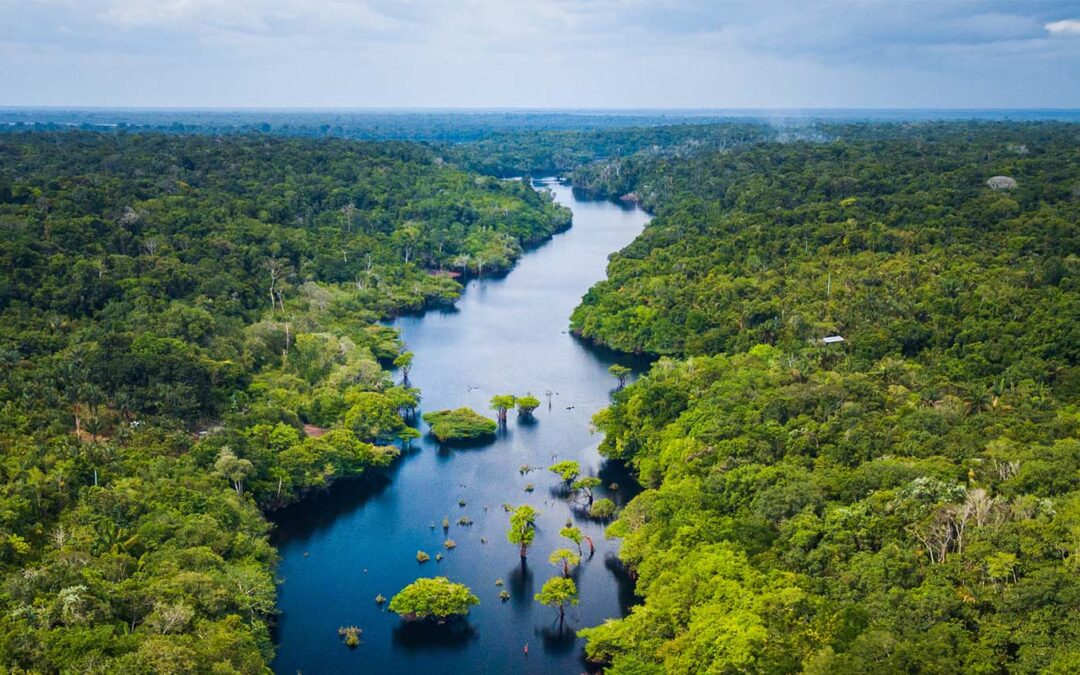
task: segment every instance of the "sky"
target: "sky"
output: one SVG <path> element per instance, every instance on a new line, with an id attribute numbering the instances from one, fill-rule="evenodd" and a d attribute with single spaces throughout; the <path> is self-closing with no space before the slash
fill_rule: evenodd
<path id="1" fill-rule="evenodd" d="M 0 0 L 0 106 L 365 108 L 876 108 L 1080 108 L 1080 0 L 438 0 Z"/>

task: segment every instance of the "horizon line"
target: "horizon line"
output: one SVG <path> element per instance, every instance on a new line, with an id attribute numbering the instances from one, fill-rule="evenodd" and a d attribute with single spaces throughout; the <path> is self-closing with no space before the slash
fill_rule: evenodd
<path id="1" fill-rule="evenodd" d="M 411 112 L 453 112 L 458 113 L 481 112 L 583 113 L 703 113 L 770 111 L 894 111 L 908 112 L 923 111 L 958 112 L 1080 112 L 1080 107 L 1003 107 L 981 106 L 956 107 L 946 106 L 786 106 L 688 107 L 587 107 L 531 106 L 342 106 L 315 107 L 301 106 L 243 106 L 97 105 L 65 104 L 0 104 L 0 110 L 115 111 L 166 112 Z"/>

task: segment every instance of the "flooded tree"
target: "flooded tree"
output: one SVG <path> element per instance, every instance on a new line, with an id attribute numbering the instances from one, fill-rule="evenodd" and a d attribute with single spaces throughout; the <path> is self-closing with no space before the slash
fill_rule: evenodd
<path id="1" fill-rule="evenodd" d="M 391 598 L 388 609 L 408 621 L 430 619 L 443 623 L 450 617 L 467 615 L 470 606 L 479 604 L 479 600 L 467 586 L 449 581 L 446 577 L 418 578 Z"/>
<path id="2" fill-rule="evenodd" d="M 393 365 L 401 371 L 403 376 L 403 382 L 407 387 L 409 380 L 409 375 L 414 357 L 414 354 L 410 351 L 404 351 L 393 360 Z"/>
<path id="3" fill-rule="evenodd" d="M 578 597 L 576 585 L 572 579 L 565 577 L 553 577 L 546 582 L 539 593 L 534 596 L 536 601 L 558 610 L 560 624 L 565 619 L 565 610 L 570 606 L 578 605 Z"/>
<path id="4" fill-rule="evenodd" d="M 532 419 L 535 409 L 539 407 L 540 403 L 540 400 L 528 393 L 527 395 L 517 398 L 516 403 L 519 417 L 526 419 Z"/>
<path id="5" fill-rule="evenodd" d="M 560 531 L 560 535 L 574 543 L 576 546 L 579 554 L 582 553 L 581 545 L 584 538 L 582 531 L 578 527 L 569 525 Z"/>
<path id="6" fill-rule="evenodd" d="M 581 556 L 566 548 L 561 548 L 552 552 L 549 557 L 549 562 L 554 565 L 561 566 L 564 577 L 570 577 L 570 567 L 580 565 Z"/>
<path id="7" fill-rule="evenodd" d="M 568 487 L 580 476 L 580 466 L 579 462 L 572 460 L 564 460 L 548 467 L 550 471 L 558 475 L 566 483 Z"/>
<path id="8" fill-rule="evenodd" d="M 506 424 L 508 410 L 514 407 L 516 399 L 513 395 L 504 394 L 494 396 L 490 401 L 490 405 L 491 409 L 496 411 L 498 422 L 502 425 Z"/>
<path id="9" fill-rule="evenodd" d="M 516 508 L 510 517 L 510 526 L 507 532 L 508 541 L 519 546 L 520 556 L 524 560 L 527 556 L 527 552 L 535 537 L 535 523 L 537 512 L 532 506 L 523 505 Z"/>
<path id="10" fill-rule="evenodd" d="M 587 500 L 587 502 L 591 507 L 594 501 L 595 489 L 602 484 L 601 478 L 586 476 L 578 479 L 571 484 L 571 489 L 577 492 L 583 493 Z"/>
<path id="11" fill-rule="evenodd" d="M 612 500 L 605 498 L 596 501 L 589 510 L 589 516 L 594 519 L 604 521 L 611 519 L 614 515 L 616 510 L 616 505 Z"/>
<path id="12" fill-rule="evenodd" d="M 609 367 L 608 372 L 617 379 L 620 390 L 625 387 L 627 379 L 632 372 L 632 369 L 619 364 L 615 364 Z"/>

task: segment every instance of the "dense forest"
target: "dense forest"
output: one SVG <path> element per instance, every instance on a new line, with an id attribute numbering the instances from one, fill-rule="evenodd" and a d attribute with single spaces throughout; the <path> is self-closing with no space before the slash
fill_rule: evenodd
<path id="1" fill-rule="evenodd" d="M 513 175 L 560 172 L 593 196 L 638 202 L 657 216 L 574 310 L 570 328 L 588 341 L 657 359 L 635 383 L 619 369 L 613 405 L 595 416 L 604 456 L 631 465 L 645 489 L 610 524 L 641 599 L 626 618 L 584 630 L 587 658 L 612 673 L 789 672 L 1076 672 L 1080 667 L 1080 367 L 1080 125 L 1059 123 L 769 124 L 755 121 L 617 128 L 631 120 L 535 120 L 517 127 L 494 116 L 464 122 L 434 117 L 418 129 L 392 114 L 351 129 L 346 118 L 315 129 L 300 117 L 251 128 L 249 118 L 189 120 L 174 129 L 93 131 L 11 128 L 0 136 L 0 262 L 0 668 L 16 672 L 262 672 L 272 655 L 276 559 L 265 514 L 345 477 L 388 466 L 418 432 L 410 425 L 422 394 L 405 379 L 412 354 L 382 318 L 455 301 L 463 278 L 505 273 L 525 250 L 570 226 L 570 213 Z M 327 135 L 417 138 L 425 143 L 328 139 Z"/>
<path id="2" fill-rule="evenodd" d="M 50 672 L 260 672 L 273 654 L 267 624 L 274 612 L 274 562 L 264 513 L 344 476 L 389 463 L 416 432 L 404 423 L 420 392 L 392 381 L 387 368 L 409 359 L 395 333 L 377 322 L 394 313 L 452 301 L 462 288 L 454 277 L 506 271 L 524 249 L 569 226 L 569 213 L 526 184 L 462 172 L 420 145 L 250 136 L 183 136 L 67 132 L 0 134 L 0 440 L 4 477 L 0 500 L 0 668 Z"/>
<path id="3" fill-rule="evenodd" d="M 621 557 L 634 571 L 642 601 L 627 618 L 584 631 L 589 656 L 613 673 L 786 672 L 1076 672 L 1080 667 L 1080 371 L 1077 360 L 1080 343 L 1080 127 L 1064 124 L 954 124 L 854 130 L 826 142 L 761 143 L 679 158 L 636 156 L 580 168 L 576 181 L 611 198 L 630 192 L 658 214 L 642 236 L 611 260 L 607 279 L 593 287 L 573 315 L 573 328 L 583 336 L 618 349 L 663 356 L 642 379 L 616 394 L 614 405 L 595 417 L 605 456 L 630 462 L 647 489 L 627 506 L 608 533 L 623 538 Z"/>

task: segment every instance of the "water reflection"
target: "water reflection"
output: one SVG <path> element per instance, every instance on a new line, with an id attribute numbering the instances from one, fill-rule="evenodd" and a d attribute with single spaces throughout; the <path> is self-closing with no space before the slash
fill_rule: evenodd
<path id="1" fill-rule="evenodd" d="M 471 641 L 475 640 L 480 636 L 475 628 L 465 619 L 457 619 L 441 624 L 430 621 L 401 621 L 400 625 L 392 631 L 393 646 L 412 651 L 450 650 L 457 651 L 465 649 Z"/>

